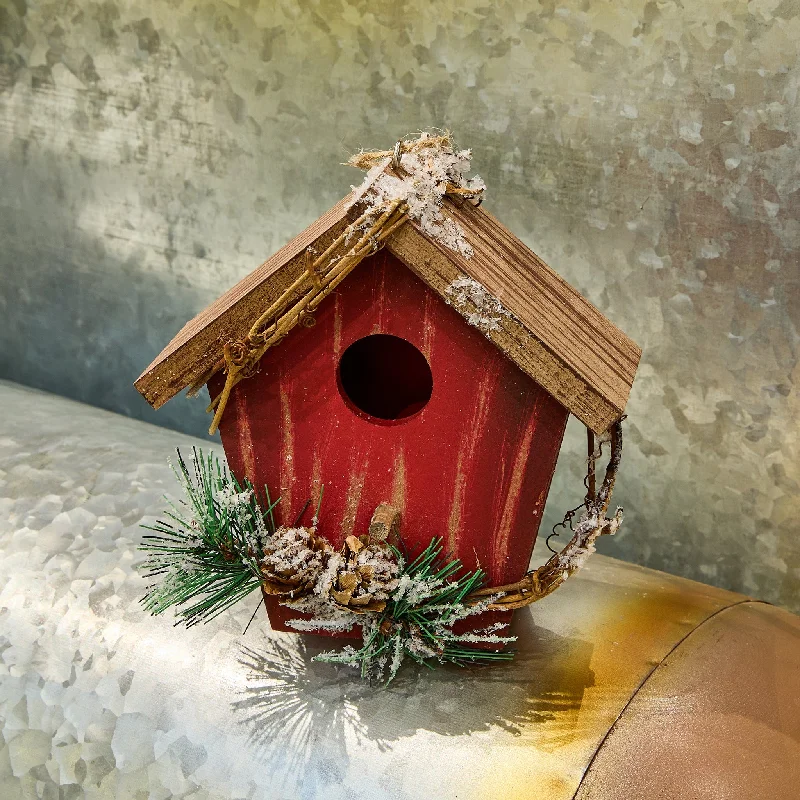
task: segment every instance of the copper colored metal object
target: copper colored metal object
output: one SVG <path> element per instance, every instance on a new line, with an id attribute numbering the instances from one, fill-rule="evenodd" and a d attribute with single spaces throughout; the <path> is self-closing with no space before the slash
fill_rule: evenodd
<path id="1" fill-rule="evenodd" d="M 672 651 L 632 697 L 595 756 L 575 799 L 632 800 L 636 798 L 680 798 L 684 800 L 787 800 L 800 796 L 800 618 L 766 604 L 746 602 L 720 611 L 698 627 Z"/>

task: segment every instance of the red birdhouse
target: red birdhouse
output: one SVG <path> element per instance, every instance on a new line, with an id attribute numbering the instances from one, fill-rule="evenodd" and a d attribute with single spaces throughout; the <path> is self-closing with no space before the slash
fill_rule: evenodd
<path id="1" fill-rule="evenodd" d="M 290 526 L 310 517 L 322 492 L 318 532 L 338 547 L 348 535 L 366 532 L 376 506 L 387 503 L 401 513 L 403 546 L 413 555 L 439 535 L 449 553 L 471 569 L 481 566 L 492 585 L 516 582 L 528 567 L 569 412 L 599 435 L 622 416 L 641 350 L 492 216 L 467 202 L 445 199 L 441 213 L 461 227 L 470 255 L 448 248 L 410 219 L 386 239 L 384 248 L 362 260 L 307 320 L 262 355 L 253 373 L 233 387 L 219 427 L 228 463 L 235 476 L 280 497 L 276 522 Z M 308 268 L 308 253 L 323 253 L 356 216 L 348 196 L 189 323 L 137 380 L 136 387 L 156 409 L 184 388 L 205 380 L 227 343 L 244 337 L 256 317 L 296 284 Z M 284 631 L 288 610 L 272 601 L 267 605 L 273 627 Z M 208 383 L 212 398 L 223 392 L 225 376 L 218 372 Z"/>

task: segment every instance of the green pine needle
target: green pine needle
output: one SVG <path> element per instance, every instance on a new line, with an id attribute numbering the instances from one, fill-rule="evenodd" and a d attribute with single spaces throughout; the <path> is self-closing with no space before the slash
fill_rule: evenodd
<path id="1" fill-rule="evenodd" d="M 466 597 L 485 583 L 485 574 L 479 569 L 471 573 L 457 575 L 463 569 L 460 560 L 445 560 L 441 539 L 435 539 L 401 572 L 401 583 L 384 610 L 373 624 L 364 624 L 364 637 L 361 649 L 349 647 L 337 652 L 322 653 L 315 658 L 325 662 L 350 664 L 359 668 L 362 678 L 382 678 L 388 673 L 387 685 L 393 680 L 402 661 L 406 656 L 420 664 L 431 667 L 437 662 L 448 662 L 459 666 L 511 660 L 514 652 L 481 649 L 470 646 L 452 631 L 452 626 L 460 620 L 483 612 L 489 600 L 479 606 L 464 604 Z M 470 641 L 498 646 L 505 645 L 515 638 L 497 636 L 492 627 L 462 635 L 468 636 Z M 412 591 L 402 591 L 401 586 L 428 586 L 431 591 L 425 597 L 417 598 Z"/>
<path id="2" fill-rule="evenodd" d="M 206 455 L 193 448 L 191 472 L 179 451 L 175 472 L 187 498 L 178 505 L 170 502 L 171 510 L 152 526 L 143 526 L 154 532 L 145 536 L 141 549 L 149 554 L 143 568 L 145 576 L 158 578 L 159 582 L 149 586 L 142 603 L 152 614 L 160 614 L 172 607 L 178 609 L 179 618 L 189 626 L 211 619 L 260 587 L 259 563 L 263 557 L 263 546 L 268 535 L 274 532 L 273 510 L 277 502 L 270 502 L 266 487 L 264 493 L 266 512 L 262 510 L 253 486 L 248 481 L 243 487 L 213 454 Z"/>
<path id="3" fill-rule="evenodd" d="M 278 501 L 272 501 L 266 488 L 260 498 L 250 482 L 241 485 L 214 455 L 194 449 L 189 466 L 178 451 L 178 464 L 174 471 L 185 493 L 185 499 L 175 504 L 151 527 L 140 548 L 148 554 L 143 569 L 146 576 L 157 580 L 149 586 L 142 603 L 154 615 L 175 608 L 180 621 L 189 626 L 212 619 L 260 587 L 262 576 L 260 566 L 265 556 L 265 548 L 276 529 L 273 511 Z M 353 624 L 362 625 L 363 641 L 359 651 L 348 645 L 340 651 L 320 654 L 318 660 L 357 666 L 363 678 L 392 680 L 405 657 L 429 667 L 438 662 L 464 665 L 510 660 L 514 654 L 497 650 L 514 638 L 496 635 L 503 623 L 457 635 L 452 629 L 459 621 L 484 613 L 492 598 L 471 604 L 466 598 L 485 583 L 485 575 L 480 569 L 465 574 L 459 560 L 445 558 L 441 539 L 436 538 L 408 565 L 399 551 L 393 549 L 400 569 L 398 583 L 383 613 L 353 615 Z M 340 617 L 343 609 L 331 602 L 327 611 Z M 494 649 L 480 649 L 469 645 L 482 643 Z M 314 514 L 316 519 L 322 499 L 321 491 Z M 307 625 L 313 628 L 319 621 L 313 618 Z M 317 627 L 324 628 L 324 618 Z"/>

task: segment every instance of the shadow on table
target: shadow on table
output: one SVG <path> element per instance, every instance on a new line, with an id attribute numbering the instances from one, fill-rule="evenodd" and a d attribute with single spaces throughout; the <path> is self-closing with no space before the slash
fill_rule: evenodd
<path id="1" fill-rule="evenodd" d="M 390 687 L 370 686 L 355 678 L 352 669 L 313 661 L 314 655 L 337 646 L 329 639 L 316 636 L 266 634 L 258 650 L 243 645 L 239 662 L 248 670 L 247 687 L 233 707 L 275 779 L 290 782 L 301 781 L 306 790 L 343 780 L 349 762 L 347 741 L 385 751 L 391 749 L 394 742 L 424 730 L 445 736 L 462 736 L 497 728 L 517 737 L 524 730 L 539 749 L 552 751 L 581 735 L 577 724 L 585 690 L 594 685 L 594 675 L 589 666 L 593 645 L 577 638 L 564 637 L 535 625 L 530 613 L 516 614 L 512 631 L 521 646 L 512 662 L 497 665 L 466 668 L 445 666 L 432 670 L 416 666 L 404 667 Z"/>

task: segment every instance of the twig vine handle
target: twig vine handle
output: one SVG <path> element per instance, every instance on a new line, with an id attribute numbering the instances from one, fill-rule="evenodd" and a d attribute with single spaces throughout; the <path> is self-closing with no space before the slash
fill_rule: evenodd
<path id="1" fill-rule="evenodd" d="M 577 525 L 573 536 L 561 551 L 557 552 L 542 566 L 529 572 L 519 582 L 502 586 L 483 588 L 472 593 L 468 599 L 475 600 L 489 596 L 495 598 L 488 610 L 502 611 L 522 608 L 545 597 L 555 591 L 568 577 L 581 567 L 586 558 L 594 549 L 594 542 L 601 535 L 615 533 L 621 522 L 621 508 L 609 520 L 606 516 L 621 459 L 622 447 L 622 429 L 620 420 L 610 427 L 610 457 L 600 489 L 594 497 L 591 478 L 594 474 L 594 449 L 593 437 L 590 438 L 589 477 L 585 516 Z"/>

